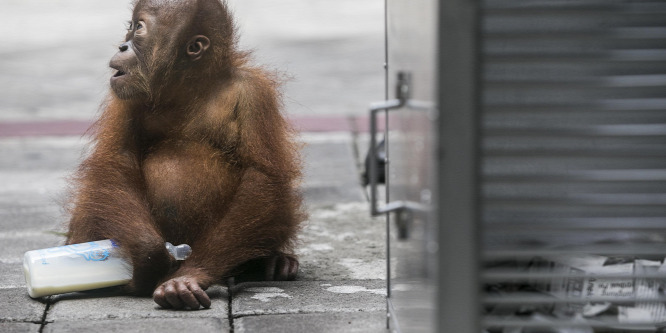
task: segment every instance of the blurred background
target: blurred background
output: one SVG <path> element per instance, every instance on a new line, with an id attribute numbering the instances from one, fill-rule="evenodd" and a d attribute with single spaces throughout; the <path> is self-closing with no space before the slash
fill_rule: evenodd
<path id="1" fill-rule="evenodd" d="M 367 103 L 384 98 L 383 67 L 383 0 L 228 0 L 229 5 L 236 14 L 242 48 L 254 50 L 256 62 L 283 73 L 289 78 L 284 87 L 286 111 L 292 117 L 343 117 L 367 114 Z M 89 121 L 95 118 L 101 101 L 107 92 L 110 73 L 108 62 L 125 34 L 126 22 L 131 18 L 131 0 L 3 0 L 0 6 L 0 71 L 0 123 L 66 121 Z"/>

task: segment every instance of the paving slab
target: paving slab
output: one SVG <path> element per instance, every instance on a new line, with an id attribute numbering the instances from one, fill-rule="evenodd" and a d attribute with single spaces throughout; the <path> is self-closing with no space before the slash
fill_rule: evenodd
<path id="1" fill-rule="evenodd" d="M 386 332 L 386 311 L 378 311 L 376 312 L 333 313 L 294 314 L 278 315 L 267 315 L 243 317 L 234 320 L 234 333 L 282 333 L 305 332 L 331 333 L 335 332 L 356 333 L 361 333 Z"/>
<path id="2" fill-rule="evenodd" d="M 69 174 L 60 170 L 46 170 L 42 169 L 36 170 L 22 170 L 20 167 L 13 170 L 4 170 L 0 176 L 0 181 L 3 185 L 1 193 L 13 192 L 20 193 L 27 193 L 41 195 L 47 195 L 50 193 L 57 193 L 61 191 L 65 188 L 65 179 Z M 39 183 L 34 181 L 39 179 Z"/>
<path id="3" fill-rule="evenodd" d="M 0 242 L 3 242 L 2 250 L 0 253 L 0 262 L 18 263 L 22 262 L 23 256 L 26 251 L 64 245 L 64 238 L 61 236 L 52 234 L 47 232 L 38 231 L 36 232 L 0 232 Z"/>
<path id="4" fill-rule="evenodd" d="M 61 202 L 65 195 L 59 194 L 64 188 L 64 182 L 57 181 L 59 185 L 52 186 L 52 184 L 47 185 L 48 187 L 35 188 L 29 189 L 28 187 L 34 185 L 29 183 L 17 184 L 19 182 L 23 182 L 23 179 L 16 179 L 2 173 L 0 175 L 4 175 L 0 179 L 0 184 L 4 184 L 0 189 L 0 215 L 16 213 L 22 214 L 24 212 L 28 213 L 37 210 L 57 212 L 57 203 Z M 35 173 L 32 180 L 34 183 L 43 180 L 46 184 L 50 179 L 40 178 L 41 174 Z M 17 174 L 18 178 L 24 178 Z"/>
<path id="5" fill-rule="evenodd" d="M 0 322 L 0 332 L 23 333 L 38 333 L 41 327 L 41 324 L 27 323 L 5 322 Z"/>
<path id="6" fill-rule="evenodd" d="M 358 202 L 342 203 L 331 205 L 308 207 L 309 218 L 299 236 L 299 245 L 296 251 L 300 262 L 299 280 L 342 280 L 385 279 L 386 275 L 385 246 L 385 226 L 384 219 L 370 217 L 368 204 L 365 200 Z"/>
<path id="7" fill-rule="evenodd" d="M 303 185 L 304 195 L 308 204 L 329 204 L 363 200 L 364 196 L 360 184 L 360 177 L 357 169 L 352 146 L 352 138 L 350 134 L 329 136 L 325 134 L 320 136 L 315 140 L 307 141 L 302 153 L 304 164 L 304 178 Z"/>
<path id="8" fill-rule="evenodd" d="M 361 193 L 357 187 L 358 186 L 335 187 L 324 185 L 316 186 L 318 185 L 311 185 L 303 187 L 303 189 L 306 203 L 311 204 L 333 203 L 337 200 L 340 200 L 344 202 L 352 201 L 356 201 L 360 199 Z"/>
<path id="9" fill-rule="evenodd" d="M 26 288 L 25 279 L 21 262 L 9 263 L 4 263 L 0 262 L 0 280 L 0 289 L 20 288 Z M 26 293 L 27 293 L 27 289 L 23 289 Z"/>
<path id="10" fill-rule="evenodd" d="M 45 233 L 61 229 L 62 224 L 65 220 L 63 215 L 61 206 L 53 205 L 32 206 L 28 205 L 21 206 L 8 202 L 4 204 L 0 200 L 0 226 L 2 226 L 2 230 L 0 230 L 0 239 L 3 239 L 2 235 L 10 232 L 15 233 Z M 15 237 L 19 235 L 11 235 L 8 237 Z M 8 201 L 16 199 L 7 198 Z"/>
<path id="11" fill-rule="evenodd" d="M 150 318 L 148 319 L 101 320 L 97 321 L 60 321 L 52 323 L 48 323 L 45 327 L 43 332 L 48 333 L 69 333 L 110 332 L 190 332 L 205 333 L 209 332 L 222 333 L 229 332 L 229 324 L 226 319 L 214 318 Z"/>
<path id="12" fill-rule="evenodd" d="M 12 157 L 0 159 L 0 170 L 5 171 L 19 170 L 24 171 L 51 170 L 74 170 L 78 163 L 90 138 L 82 136 L 69 136 L 67 137 L 25 137 L 3 138 L 0 142 L 0 155 Z"/>
<path id="13" fill-rule="evenodd" d="M 34 322 L 38 323 L 42 321 L 43 314 L 46 308 L 46 304 L 38 300 L 34 300 L 29 297 L 25 288 L 11 288 L 7 289 L 0 289 L 0 312 L 0 322 Z"/>
<path id="14" fill-rule="evenodd" d="M 85 321 L 92 320 L 117 320 L 156 318 L 227 318 L 228 310 L 228 296 L 226 287 L 214 286 L 207 291 L 211 299 L 212 304 L 210 309 L 203 309 L 196 311 L 180 311 L 161 308 L 149 297 L 120 296 L 112 292 L 69 293 L 52 297 L 52 303 L 46 319 L 50 322 L 71 321 L 81 320 Z"/>
<path id="15" fill-rule="evenodd" d="M 278 282 L 249 282 L 236 285 L 232 290 L 232 314 L 234 318 L 252 315 L 281 314 L 357 312 L 377 312 L 386 310 L 386 288 L 385 281 L 379 280 L 349 280 L 345 281 L 300 281 Z"/>

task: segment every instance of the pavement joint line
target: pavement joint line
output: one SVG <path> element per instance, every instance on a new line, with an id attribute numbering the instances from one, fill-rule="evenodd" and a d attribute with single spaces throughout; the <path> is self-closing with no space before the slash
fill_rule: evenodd
<path id="1" fill-rule="evenodd" d="M 0 318 L 0 323 L 22 323 L 37 324 L 41 324 L 41 321 L 34 321 L 28 320 L 22 319 L 24 320 L 18 319 L 12 319 Z"/>
<path id="2" fill-rule="evenodd" d="M 229 323 L 229 333 L 234 333 L 235 328 L 234 326 L 233 307 L 232 309 L 233 298 L 233 294 L 234 296 L 233 290 L 235 283 L 235 281 L 233 277 L 232 278 L 228 278 L 226 282 L 227 287 L 228 303 L 227 319 Z"/>
<path id="3" fill-rule="evenodd" d="M 270 316 L 289 315 L 298 315 L 319 314 L 323 314 L 334 313 L 338 314 L 357 313 L 370 313 L 379 312 L 374 310 L 370 311 L 365 310 L 356 308 L 349 308 L 351 309 L 333 310 L 329 309 L 317 310 L 290 310 L 278 312 L 260 312 L 244 313 L 233 315 L 233 319 L 238 319 L 248 317 Z"/>
<path id="4" fill-rule="evenodd" d="M 45 327 L 48 323 L 47 318 L 52 302 L 52 296 L 48 296 L 46 299 L 46 304 L 43 315 L 42 316 L 41 322 L 39 324 L 41 325 L 39 331 L 37 332 L 42 333 L 43 333 Z"/>

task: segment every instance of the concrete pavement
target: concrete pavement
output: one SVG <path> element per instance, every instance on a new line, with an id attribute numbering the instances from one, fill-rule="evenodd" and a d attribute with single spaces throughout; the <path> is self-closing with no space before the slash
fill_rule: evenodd
<path id="1" fill-rule="evenodd" d="M 301 235 L 297 252 L 301 261 L 299 280 L 290 282 L 252 282 L 215 286 L 209 290 L 213 303 L 211 309 L 196 311 L 176 311 L 159 309 L 150 299 L 124 296 L 111 292 L 65 294 L 36 300 L 28 298 L 21 268 L 22 253 L 29 250 L 60 245 L 64 238 L 59 234 L 67 217 L 61 213 L 60 205 L 65 193 L 65 179 L 77 164 L 86 142 L 85 137 L 13 137 L 0 140 L 0 218 L 0 301 L 0 332 L 108 332 L 117 331 L 176 332 L 189 329 L 205 332 L 382 332 L 385 324 L 385 267 L 384 228 L 382 219 L 370 219 L 364 193 L 360 185 L 354 145 L 358 143 L 350 133 L 344 132 L 303 133 L 305 165 L 305 177 L 303 188 L 310 217 Z"/>

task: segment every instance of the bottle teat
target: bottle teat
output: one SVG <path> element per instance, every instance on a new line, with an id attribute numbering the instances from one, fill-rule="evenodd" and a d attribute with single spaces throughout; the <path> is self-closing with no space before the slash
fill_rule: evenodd
<path id="1" fill-rule="evenodd" d="M 187 244 L 182 244 L 175 246 L 169 242 L 165 243 L 167 251 L 171 254 L 172 257 L 178 261 L 182 261 L 188 258 L 192 251 L 190 246 Z"/>

